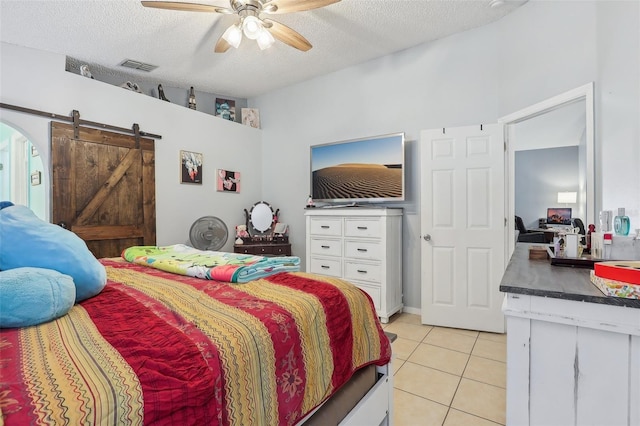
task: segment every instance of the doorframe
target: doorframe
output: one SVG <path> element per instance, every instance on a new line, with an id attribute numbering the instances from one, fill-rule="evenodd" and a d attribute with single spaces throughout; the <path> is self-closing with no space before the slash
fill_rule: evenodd
<path id="1" fill-rule="evenodd" d="M 504 124 L 505 158 L 505 214 L 507 226 L 506 241 L 506 263 L 509 260 L 515 248 L 515 173 L 513 165 L 515 161 L 515 152 L 509 139 L 512 126 L 518 123 L 535 117 L 572 103 L 584 100 L 586 112 L 585 118 L 586 168 L 586 224 L 595 223 L 597 210 L 595 180 L 596 180 L 595 147 L 594 81 L 547 99 L 505 116 L 499 118 L 498 123 Z"/>

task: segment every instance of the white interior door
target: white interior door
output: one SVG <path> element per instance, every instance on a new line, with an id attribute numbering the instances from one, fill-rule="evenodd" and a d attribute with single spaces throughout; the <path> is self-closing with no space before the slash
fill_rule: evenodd
<path id="1" fill-rule="evenodd" d="M 498 288 L 505 268 L 505 209 L 503 124 L 493 124 L 481 126 L 449 128 L 421 131 L 421 181 L 422 285 L 422 320 L 424 324 L 497 332 L 504 332 L 504 319 L 501 309 L 503 297 Z"/>

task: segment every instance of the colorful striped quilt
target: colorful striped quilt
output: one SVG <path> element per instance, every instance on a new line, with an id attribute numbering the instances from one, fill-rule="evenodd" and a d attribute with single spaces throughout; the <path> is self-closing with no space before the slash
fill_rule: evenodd
<path id="1" fill-rule="evenodd" d="M 121 256 L 128 261 L 174 273 L 199 278 L 236 283 L 243 283 L 282 272 L 294 272 L 299 271 L 300 259 L 294 256 L 276 257 L 268 257 L 248 254 L 208 251 L 204 251 L 180 244 L 162 247 L 152 246 L 136 246 L 125 249 Z"/>
<path id="2" fill-rule="evenodd" d="M 338 279 L 302 273 L 281 273 L 243 284 L 235 284 L 197 279 L 129 263 L 121 259 L 102 259 L 108 273 L 108 284 L 100 294 L 74 306 L 68 314 L 54 321 L 32 327 L 0 330 L 0 425 L 17 426 L 38 424 L 65 425 L 292 425 L 330 396 L 360 368 L 370 364 L 382 365 L 390 361 L 390 344 L 377 319 L 371 299 L 356 287 Z"/>

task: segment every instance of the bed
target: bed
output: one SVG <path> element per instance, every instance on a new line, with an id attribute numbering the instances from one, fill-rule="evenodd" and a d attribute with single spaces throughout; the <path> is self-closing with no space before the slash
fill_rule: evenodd
<path id="1" fill-rule="evenodd" d="M 97 295 L 74 305 L 65 316 L 36 326 L 0 330 L 0 425 L 63 424 L 245 425 L 346 424 L 379 424 L 389 422 L 392 390 L 390 367 L 391 349 L 368 296 L 353 285 L 339 279 L 298 272 L 282 272 L 240 284 L 183 276 L 116 258 L 100 259 L 107 272 L 107 286 Z M 350 393 L 350 401 L 333 403 L 338 396 Z"/>

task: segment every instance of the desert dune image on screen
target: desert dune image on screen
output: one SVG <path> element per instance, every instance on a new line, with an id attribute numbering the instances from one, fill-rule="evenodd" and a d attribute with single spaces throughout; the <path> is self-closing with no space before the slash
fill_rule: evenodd
<path id="1" fill-rule="evenodd" d="M 403 161 L 403 140 L 402 135 L 393 135 L 387 137 L 324 145 L 312 147 L 312 198 L 319 200 L 358 199 L 374 199 L 403 198 L 403 173 L 402 169 Z"/>

